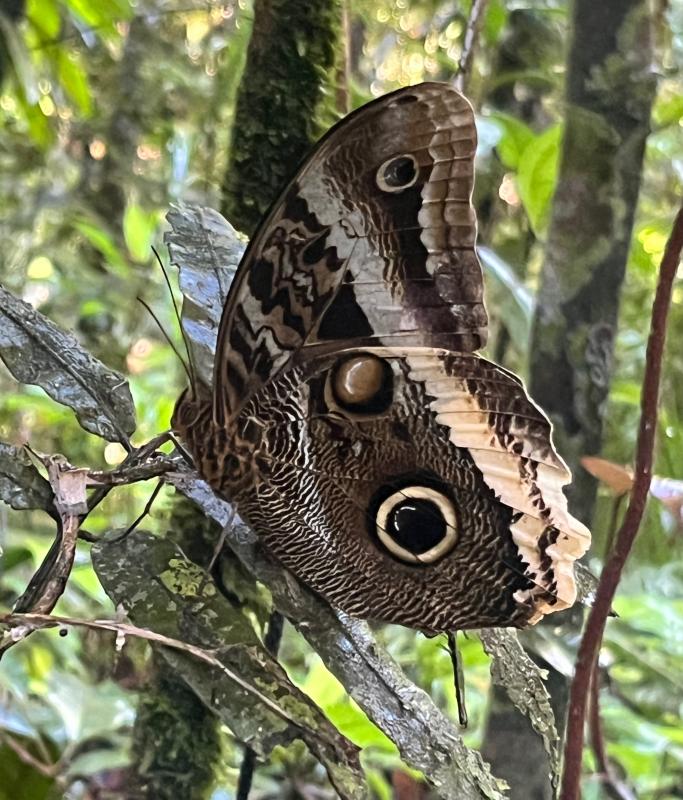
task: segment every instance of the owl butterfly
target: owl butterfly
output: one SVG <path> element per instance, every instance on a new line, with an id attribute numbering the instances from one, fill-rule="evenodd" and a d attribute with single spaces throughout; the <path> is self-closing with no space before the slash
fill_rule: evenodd
<path id="1" fill-rule="evenodd" d="M 562 488 L 571 477 L 552 445 L 550 424 L 514 375 L 474 353 L 485 344 L 487 326 L 481 269 L 475 252 L 476 218 L 471 202 L 476 144 L 475 116 L 467 100 L 448 84 L 426 83 L 400 90 L 368 104 L 338 123 L 316 146 L 271 209 L 250 242 L 231 287 L 219 329 L 212 390 L 200 383 L 184 392 L 175 409 L 173 426 L 188 446 L 203 477 L 234 505 L 280 562 L 333 605 L 353 615 L 415 627 L 427 633 L 492 626 L 523 627 L 572 604 L 577 597 L 572 564 L 589 546 L 590 532 L 568 513 Z"/>

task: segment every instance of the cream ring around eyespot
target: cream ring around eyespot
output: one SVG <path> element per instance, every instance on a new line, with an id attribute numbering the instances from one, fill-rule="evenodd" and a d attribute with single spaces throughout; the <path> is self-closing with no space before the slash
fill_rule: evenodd
<path id="1" fill-rule="evenodd" d="M 416 564 L 427 564 L 432 563 L 448 553 L 455 545 L 457 541 L 457 521 L 454 507 L 451 500 L 441 492 L 425 486 L 408 486 L 395 492 L 381 503 L 376 514 L 376 532 L 380 541 L 389 552 L 404 561 Z M 399 545 L 387 531 L 387 523 L 389 516 L 396 506 L 408 499 L 417 499 L 430 501 L 436 505 L 442 515 L 446 528 L 446 533 L 438 543 L 428 550 L 420 554 L 416 554 Z"/>
<path id="2" fill-rule="evenodd" d="M 419 166 L 414 156 L 408 152 L 397 156 L 393 156 L 381 164 L 376 173 L 376 182 L 379 188 L 384 192 L 395 193 L 401 192 L 411 187 L 417 182 L 419 175 Z M 402 160 L 408 160 L 412 162 L 413 174 L 410 180 L 405 183 L 396 185 L 390 185 L 386 179 L 386 171 L 389 166 Z"/>

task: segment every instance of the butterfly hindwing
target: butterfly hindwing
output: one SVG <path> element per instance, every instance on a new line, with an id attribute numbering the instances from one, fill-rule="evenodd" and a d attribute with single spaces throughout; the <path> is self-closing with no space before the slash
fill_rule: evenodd
<path id="1" fill-rule="evenodd" d="M 378 348 L 348 351 L 317 357 L 281 374 L 249 402 L 242 420 L 261 420 L 257 449 L 258 480 L 237 499 L 242 511 L 258 531 L 267 547 L 289 568 L 338 607 L 361 616 L 401 623 L 430 632 L 493 625 L 524 625 L 574 603 L 573 561 L 585 551 L 590 535 L 567 511 L 561 487 L 569 481 L 569 472 L 550 445 L 550 426 L 514 376 L 473 354 L 450 354 L 427 348 Z"/>

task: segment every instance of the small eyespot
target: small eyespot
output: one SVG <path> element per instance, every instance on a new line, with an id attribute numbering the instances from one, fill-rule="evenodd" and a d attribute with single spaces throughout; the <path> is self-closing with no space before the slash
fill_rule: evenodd
<path id="1" fill-rule="evenodd" d="M 410 187 L 416 183 L 419 174 L 419 170 L 415 157 L 409 154 L 405 154 L 397 157 L 393 157 L 384 162 L 378 169 L 376 179 L 377 184 L 382 191 L 396 193 L 404 190 Z"/>
<path id="2" fill-rule="evenodd" d="M 393 373 L 390 365 L 386 360 L 369 353 L 359 353 L 343 359 L 335 366 L 330 375 L 330 388 L 333 401 L 343 410 L 358 414 L 380 414 L 388 409 L 393 399 Z"/>
<path id="3" fill-rule="evenodd" d="M 382 502 L 376 513 L 376 532 L 379 540 L 391 554 L 406 562 L 416 564 L 428 564 L 436 561 L 448 553 L 457 542 L 457 522 L 455 509 L 451 500 L 441 492 L 425 486 L 408 486 L 393 493 Z"/>

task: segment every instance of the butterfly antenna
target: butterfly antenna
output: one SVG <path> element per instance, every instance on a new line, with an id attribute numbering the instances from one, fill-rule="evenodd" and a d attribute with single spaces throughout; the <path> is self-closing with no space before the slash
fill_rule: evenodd
<path id="1" fill-rule="evenodd" d="M 187 363 L 186 370 L 190 381 L 190 385 L 194 391 L 196 384 L 196 370 L 193 362 L 191 349 L 185 332 L 182 323 L 181 315 L 173 293 L 173 290 L 168 273 L 158 252 L 153 245 L 151 248 L 156 258 L 162 272 L 171 300 L 176 318 L 187 355 Z"/>
<path id="2" fill-rule="evenodd" d="M 152 507 L 164 484 L 164 480 L 160 479 L 157 483 L 140 515 L 121 533 L 109 540 L 109 544 L 117 543 L 125 539 L 129 534 L 133 532 L 151 511 Z"/>
<path id="3" fill-rule="evenodd" d="M 167 342 L 182 365 L 187 375 L 192 387 L 194 387 L 192 374 L 188 366 L 179 351 L 163 327 L 157 316 L 148 304 L 139 296 L 136 298 L 150 315 L 157 325 L 164 338 Z"/>
<path id="4" fill-rule="evenodd" d="M 462 661 L 458 648 L 457 641 L 457 631 L 450 631 L 446 633 L 448 645 L 448 650 L 450 655 L 453 668 L 455 695 L 457 704 L 459 723 L 462 728 L 467 727 L 468 723 L 468 717 L 465 702 L 465 685 Z"/>

